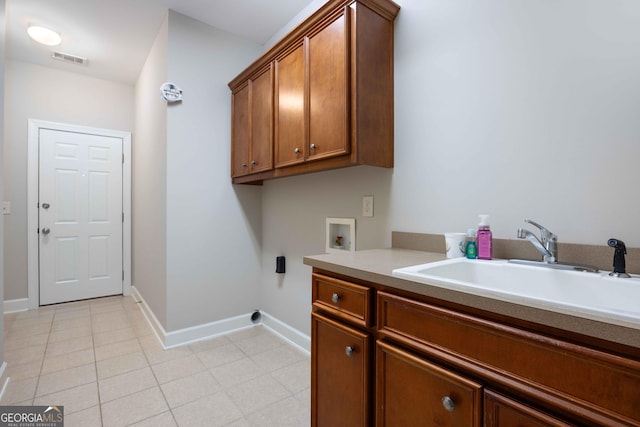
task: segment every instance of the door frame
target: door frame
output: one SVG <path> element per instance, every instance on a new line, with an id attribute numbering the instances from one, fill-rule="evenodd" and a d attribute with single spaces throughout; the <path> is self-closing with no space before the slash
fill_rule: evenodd
<path id="1" fill-rule="evenodd" d="M 124 156 L 122 173 L 123 221 L 123 246 L 122 250 L 124 278 L 123 283 L 123 296 L 131 295 L 131 174 L 131 133 L 129 132 L 82 126 L 34 119 L 28 119 L 28 153 L 27 176 L 27 232 L 28 282 L 28 309 L 36 309 L 40 306 L 39 289 L 39 247 L 38 222 L 39 211 L 38 207 L 39 191 L 38 187 L 39 171 L 39 135 L 40 129 L 49 129 L 53 130 L 98 135 L 118 138 L 122 138 L 123 143 L 122 147 Z"/>

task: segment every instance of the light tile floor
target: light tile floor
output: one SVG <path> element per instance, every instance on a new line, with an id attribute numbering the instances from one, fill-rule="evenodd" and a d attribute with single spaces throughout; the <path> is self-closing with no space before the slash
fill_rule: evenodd
<path id="1" fill-rule="evenodd" d="M 0 404 L 37 405 L 64 405 L 66 427 L 121 426 L 225 426 L 298 427 L 309 426 L 310 412 L 310 363 L 309 356 L 260 325 L 190 345 L 168 350 L 162 348 L 135 301 L 130 297 L 110 297 L 101 299 L 50 306 L 30 311 L 5 315 L 5 356 L 10 382 Z"/>

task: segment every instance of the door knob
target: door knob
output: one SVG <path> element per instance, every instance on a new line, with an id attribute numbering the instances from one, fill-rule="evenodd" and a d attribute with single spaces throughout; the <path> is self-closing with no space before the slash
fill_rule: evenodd
<path id="1" fill-rule="evenodd" d="M 50 229 L 48 228 L 43 228 L 42 230 L 42 234 L 47 235 L 50 233 Z"/>
<path id="2" fill-rule="evenodd" d="M 44 209 L 48 209 L 50 206 L 50 204 L 48 203 L 43 203 L 42 206 Z"/>

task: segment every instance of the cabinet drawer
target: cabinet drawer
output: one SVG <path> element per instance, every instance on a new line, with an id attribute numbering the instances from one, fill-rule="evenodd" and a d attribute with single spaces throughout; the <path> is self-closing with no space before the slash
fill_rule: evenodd
<path id="1" fill-rule="evenodd" d="M 426 360 L 387 343 L 377 341 L 376 423 L 377 427 L 406 426 L 426 426 L 457 427 L 461 426 L 480 427 L 482 419 L 482 386 L 476 382 L 458 375 Z"/>
<path id="2" fill-rule="evenodd" d="M 559 408 L 570 417 L 590 420 L 593 424 L 608 425 L 640 425 L 640 362 L 546 336 L 400 297 L 381 292 L 377 292 L 378 312 L 377 320 L 380 336 L 394 340 L 460 369 L 488 379 L 510 389 L 516 389 L 543 405 Z"/>
<path id="3" fill-rule="evenodd" d="M 340 318 L 360 326 L 368 327 L 373 324 L 372 308 L 373 302 L 373 290 L 369 287 L 360 285 L 318 274 L 313 274 L 312 281 L 312 297 L 314 307 L 334 315 Z"/>

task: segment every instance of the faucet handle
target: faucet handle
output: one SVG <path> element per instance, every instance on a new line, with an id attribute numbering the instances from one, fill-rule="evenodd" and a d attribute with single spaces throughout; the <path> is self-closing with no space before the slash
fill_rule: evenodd
<path id="1" fill-rule="evenodd" d="M 534 226 L 540 230 L 543 243 L 549 241 L 557 241 L 557 235 L 556 235 L 546 228 L 539 224 L 531 220 L 527 219 L 524 220 L 524 221 Z"/>

